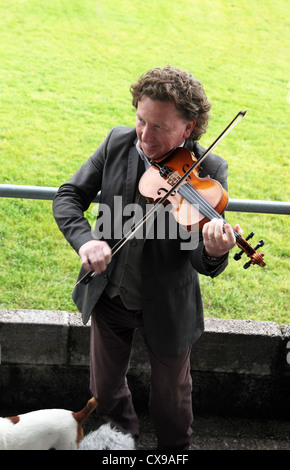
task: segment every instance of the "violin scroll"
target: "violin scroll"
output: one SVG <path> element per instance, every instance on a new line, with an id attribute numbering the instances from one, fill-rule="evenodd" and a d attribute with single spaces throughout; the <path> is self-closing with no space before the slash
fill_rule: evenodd
<path id="1" fill-rule="evenodd" d="M 263 258 L 264 257 L 264 253 L 260 253 L 256 251 L 259 247 L 261 247 L 265 244 L 264 240 L 260 240 L 256 246 L 255 248 L 252 248 L 250 244 L 247 243 L 247 239 L 248 240 L 254 236 L 254 232 L 251 232 L 245 239 L 241 236 L 239 240 L 237 238 L 237 244 L 242 250 L 234 255 L 234 258 L 236 261 L 240 259 L 243 253 L 246 253 L 249 258 L 250 256 L 250 260 L 243 266 L 245 270 L 246 269 L 248 268 L 253 264 L 257 264 L 263 268 L 266 264 Z"/>

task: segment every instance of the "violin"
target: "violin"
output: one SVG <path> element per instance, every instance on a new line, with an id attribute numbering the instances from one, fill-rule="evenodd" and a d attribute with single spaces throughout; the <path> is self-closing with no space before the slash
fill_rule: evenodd
<path id="1" fill-rule="evenodd" d="M 191 232 L 202 229 L 203 225 L 214 218 L 223 219 L 223 224 L 227 224 L 222 215 L 225 210 L 228 203 L 228 193 L 219 182 L 209 177 L 200 178 L 198 174 L 200 166 L 196 165 L 197 161 L 193 153 L 184 147 L 180 147 L 175 149 L 158 161 L 151 161 L 152 166 L 146 170 L 139 182 L 139 191 L 150 202 L 154 204 L 158 203 L 167 194 L 166 200 L 161 202 L 164 204 L 172 204 L 171 212 L 179 224 L 186 230 Z M 263 258 L 264 254 L 256 251 L 259 247 L 265 245 L 262 239 L 254 249 L 247 241 L 254 235 L 253 231 L 245 240 L 237 231 L 232 228 L 237 244 L 242 251 L 234 257 L 235 261 L 239 259 L 244 251 L 251 260 L 243 266 L 246 270 L 251 264 L 257 264 L 263 268 L 266 264 Z M 182 174 L 187 176 L 182 181 Z M 182 184 L 178 185 L 181 180 Z"/>
<path id="2" fill-rule="evenodd" d="M 112 257 L 127 243 L 150 217 L 164 204 L 172 203 L 172 211 L 178 223 L 190 231 L 200 229 L 206 222 L 215 218 L 222 219 L 226 223 L 222 215 L 228 203 L 228 197 L 227 193 L 220 183 L 208 177 L 202 179 L 197 175 L 200 164 L 214 148 L 241 120 L 245 115 L 247 111 L 240 111 L 204 153 L 200 158 L 196 159 L 190 151 L 184 148 L 177 148 L 165 155 L 157 161 L 151 161 L 152 166 L 141 176 L 139 183 L 139 192 L 150 201 L 154 202 L 153 206 L 135 226 L 112 248 Z M 263 268 L 266 264 L 263 259 L 264 254 L 256 251 L 259 247 L 265 245 L 262 239 L 254 249 L 247 241 L 254 235 L 254 231 L 245 239 L 236 231 L 232 228 L 235 236 L 237 245 L 241 248 L 241 252 L 236 254 L 234 259 L 238 260 L 244 252 L 250 259 L 244 266 L 245 270 L 252 264 L 257 264 Z M 96 272 L 90 270 L 75 284 L 87 283 L 96 276 Z"/>

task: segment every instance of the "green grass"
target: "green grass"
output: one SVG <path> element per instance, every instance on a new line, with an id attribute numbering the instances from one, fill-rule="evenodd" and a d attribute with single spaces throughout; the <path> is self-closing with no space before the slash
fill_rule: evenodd
<path id="1" fill-rule="evenodd" d="M 189 70 L 202 81 L 213 106 L 209 130 L 200 143 L 207 147 L 240 109 L 247 109 L 247 115 L 239 125 L 215 150 L 230 162 L 229 193 L 232 198 L 289 201 L 289 104 L 289 9 L 287 0 L 239 1 L 206 0 L 202 2 L 180 0 L 138 1 L 51 0 L 47 3 L 36 0 L 3 0 L 0 4 L 1 26 L 0 55 L 1 59 L 0 76 L 0 183 L 58 186 L 68 179 L 88 157 L 114 125 L 134 125 L 135 121 L 129 90 L 130 84 L 148 68 L 170 64 Z M 59 232 L 53 219 L 50 202 L 12 199 L 0 199 L 1 268 L 0 275 L 0 308 L 56 309 L 76 311 L 70 297 L 79 267 L 79 259 Z M 206 316 L 242 319 L 270 320 L 289 324 L 289 220 L 287 216 L 227 212 L 227 219 L 231 224 L 240 223 L 246 236 L 251 230 L 256 232 L 254 243 L 263 238 L 266 243 L 263 249 L 267 266 L 263 269 L 255 266 L 243 271 L 243 261 L 237 263 L 231 259 L 228 269 L 216 279 L 201 278 Z"/>

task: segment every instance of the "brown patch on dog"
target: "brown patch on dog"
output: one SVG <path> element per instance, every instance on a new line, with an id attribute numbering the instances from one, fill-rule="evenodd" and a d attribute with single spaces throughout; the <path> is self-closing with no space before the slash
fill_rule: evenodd
<path id="1" fill-rule="evenodd" d="M 9 419 L 13 424 L 17 424 L 20 420 L 20 417 L 18 416 L 14 416 L 12 417 L 8 417 L 5 419 Z"/>
<path id="2" fill-rule="evenodd" d="M 82 426 L 78 424 L 77 440 L 77 447 L 84 438 L 84 432 Z"/>

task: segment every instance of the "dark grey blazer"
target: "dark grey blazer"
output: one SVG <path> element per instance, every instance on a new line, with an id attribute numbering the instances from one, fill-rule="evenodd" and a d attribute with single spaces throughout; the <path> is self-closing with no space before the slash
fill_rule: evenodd
<path id="1" fill-rule="evenodd" d="M 196 250 L 180 250 L 180 239 L 146 239 L 143 247 L 142 270 L 142 307 L 144 322 L 150 346 L 155 353 L 161 357 L 167 357 L 179 354 L 199 338 L 204 329 L 203 309 L 198 277 L 198 273 L 214 277 L 224 270 L 228 261 L 227 257 L 218 265 L 213 266 L 207 263 L 203 256 L 204 245 L 201 236 Z M 85 243 L 93 239 L 90 226 L 83 214 L 101 189 L 101 202 L 113 208 L 114 196 L 123 196 L 123 205 L 134 202 L 140 158 L 135 147 L 136 137 L 135 128 L 123 127 L 115 127 L 95 152 L 67 182 L 59 188 L 53 203 L 54 216 L 59 228 L 76 251 Z M 77 286 L 73 292 L 73 300 L 82 314 L 83 322 L 87 323 L 92 311 L 105 288 L 114 266 L 114 257 L 106 271 L 94 278 L 90 283 Z M 227 190 L 227 162 L 217 155 L 211 154 L 203 162 L 201 176 L 209 175 L 219 181 Z M 204 150 L 198 143 L 186 142 L 186 147 L 193 151 L 198 159 Z M 85 270 L 81 268 L 78 279 L 85 274 Z M 107 240 L 112 247 L 117 240 Z"/>

